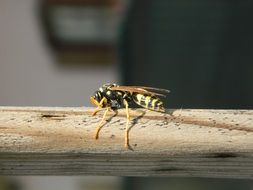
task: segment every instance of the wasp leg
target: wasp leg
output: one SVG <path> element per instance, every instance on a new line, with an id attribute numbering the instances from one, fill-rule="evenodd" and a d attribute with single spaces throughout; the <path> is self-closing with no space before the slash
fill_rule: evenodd
<path id="1" fill-rule="evenodd" d="M 106 98 L 104 96 L 100 102 L 99 101 L 99 106 L 96 108 L 92 114 L 92 116 L 95 116 L 97 112 L 99 112 L 101 110 L 102 106 L 103 103 Z"/>
<path id="2" fill-rule="evenodd" d="M 99 112 L 101 109 L 99 106 L 93 111 L 92 116 L 95 116 L 97 112 Z"/>
<path id="3" fill-rule="evenodd" d="M 129 149 L 129 127 L 130 117 L 129 112 L 128 103 L 125 99 L 124 102 L 126 110 L 126 113 L 127 119 L 125 131 L 125 148 Z"/>
<path id="4" fill-rule="evenodd" d="M 94 138 L 97 139 L 98 139 L 99 135 L 99 133 L 104 124 L 103 123 L 104 119 L 105 120 L 106 115 L 109 110 L 109 106 L 104 113 L 104 114 L 102 118 L 102 119 L 98 125 L 96 129 L 96 132 Z"/>

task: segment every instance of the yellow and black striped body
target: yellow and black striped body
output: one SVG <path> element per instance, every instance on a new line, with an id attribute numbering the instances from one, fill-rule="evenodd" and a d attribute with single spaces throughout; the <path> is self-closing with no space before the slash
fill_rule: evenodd
<path id="1" fill-rule="evenodd" d="M 146 95 L 145 94 L 133 93 L 132 96 L 133 101 L 137 104 L 145 108 L 155 111 L 161 112 L 165 112 L 164 105 L 163 107 L 163 103 L 158 97 L 154 96 Z"/>
<path id="2" fill-rule="evenodd" d="M 103 86 L 99 88 L 99 90 L 95 92 L 94 96 L 93 96 L 97 102 L 100 102 L 105 96 L 105 99 L 102 104 L 101 107 L 109 107 L 115 110 L 120 108 L 125 107 L 124 102 L 125 99 L 129 104 L 135 103 L 140 106 L 144 107 L 144 108 L 159 112 L 165 112 L 164 105 L 163 107 L 163 102 L 157 97 L 153 95 L 148 95 L 144 93 L 128 92 L 129 91 L 114 90 L 110 89 L 113 87 L 117 87 L 119 85 L 115 84 L 104 84 Z"/>

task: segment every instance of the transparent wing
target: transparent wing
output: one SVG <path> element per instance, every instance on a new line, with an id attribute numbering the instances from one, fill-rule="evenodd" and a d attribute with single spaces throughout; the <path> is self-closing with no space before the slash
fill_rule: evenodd
<path id="1" fill-rule="evenodd" d="M 114 86 L 116 87 L 111 87 L 111 90 L 115 90 L 131 92 L 131 93 L 135 92 L 137 93 L 150 95 L 163 96 L 165 97 L 165 94 L 163 93 L 168 93 L 171 91 L 164 89 L 150 87 L 136 86 Z"/>
<path id="2" fill-rule="evenodd" d="M 141 88 L 146 90 L 158 92 L 164 93 L 168 94 L 166 93 L 170 93 L 170 90 L 159 88 L 150 87 L 140 86 L 130 86 L 136 88 Z"/>

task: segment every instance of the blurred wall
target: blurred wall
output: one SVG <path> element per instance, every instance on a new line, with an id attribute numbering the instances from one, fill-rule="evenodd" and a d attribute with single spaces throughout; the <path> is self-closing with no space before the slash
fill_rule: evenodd
<path id="1" fill-rule="evenodd" d="M 43 37 L 43 30 L 38 15 L 38 0 L 24 0 L 20 1 L 14 0 L 0 0 L 0 88 L 0 105 L 17 106 L 89 106 L 89 95 L 102 84 L 106 82 L 117 82 L 116 65 L 102 66 L 94 66 L 90 65 L 86 67 L 71 67 L 71 62 L 69 67 L 61 67 L 61 64 L 56 63 L 54 55 L 47 46 L 47 43 Z"/>
<path id="2" fill-rule="evenodd" d="M 115 65 L 99 66 L 92 66 L 90 63 L 86 68 L 85 64 L 81 67 L 71 66 L 70 62 L 68 67 L 64 67 L 59 63 L 57 63 L 53 53 L 43 37 L 43 30 L 38 16 L 39 0 L 0 0 L 0 106 L 90 106 L 89 101 L 89 96 L 102 84 L 106 82 L 117 82 L 117 70 Z M 13 178 L 9 178 L 5 181 L 14 181 L 15 189 L 25 189 L 29 190 L 42 189 L 49 189 L 53 187 L 56 189 L 105 189 L 118 189 L 119 182 L 118 178 L 110 177 L 90 178 L 80 177 L 76 178 L 60 177 L 17 177 Z M 96 183 L 99 179 L 100 183 Z"/>
<path id="3" fill-rule="evenodd" d="M 204 1 L 194 0 L 187 1 L 185 0 L 158 0 L 154 1 L 150 0 L 141 0 L 137 1 L 133 1 L 124 30 L 122 37 L 122 66 L 123 80 L 126 85 L 130 84 L 159 87 L 171 90 L 171 94 L 166 99 L 167 107 L 174 108 L 198 108 L 239 109 L 253 109 L 253 90 L 252 86 L 253 78 L 253 34 L 253 25 L 251 23 L 253 16 L 253 1 L 231 1 L 223 0 L 219 1 L 205 0 Z"/>

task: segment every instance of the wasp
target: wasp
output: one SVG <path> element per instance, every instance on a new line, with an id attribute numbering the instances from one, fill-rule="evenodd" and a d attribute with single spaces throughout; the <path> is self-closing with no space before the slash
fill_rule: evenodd
<path id="1" fill-rule="evenodd" d="M 140 106 L 153 111 L 161 112 L 165 112 L 165 109 L 163 103 L 158 96 L 165 96 L 165 94 L 170 92 L 169 90 L 158 88 L 139 86 L 121 86 L 116 84 L 106 83 L 96 91 L 95 91 L 94 95 L 90 97 L 90 102 L 97 107 L 92 114 L 94 116 L 99 111 L 103 108 L 106 108 L 102 118 L 98 125 L 96 129 L 95 135 L 95 139 L 98 139 L 100 130 L 103 126 L 108 111 L 113 111 L 117 112 L 117 110 L 121 108 L 125 108 L 127 120 L 126 124 L 125 133 L 125 147 L 129 149 L 129 125 L 130 121 L 129 106 L 134 103 Z"/>

